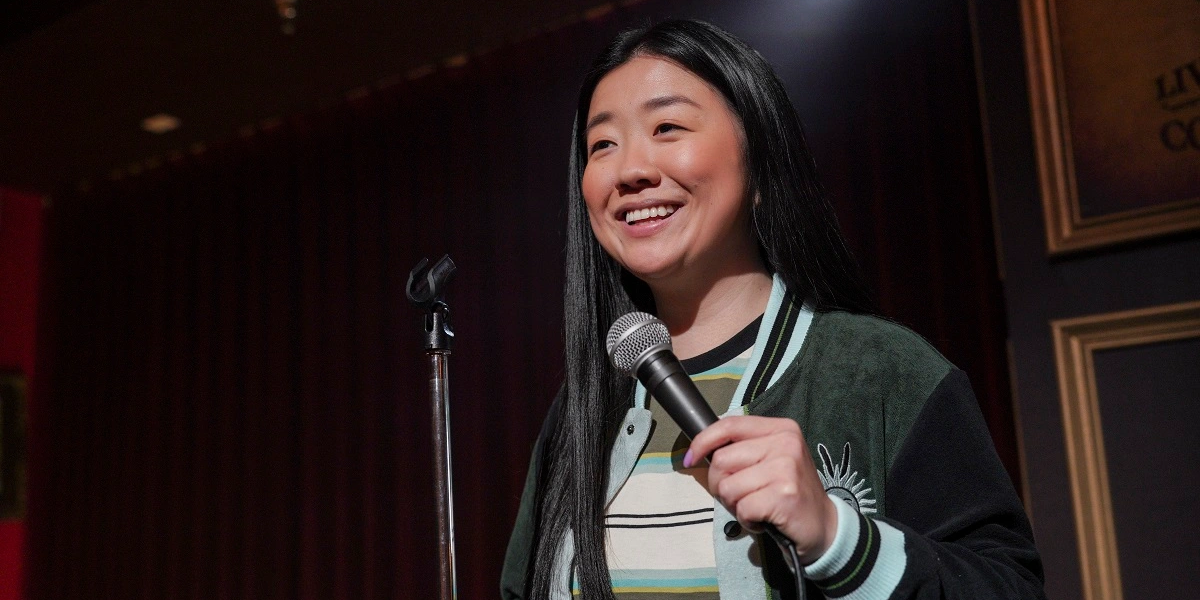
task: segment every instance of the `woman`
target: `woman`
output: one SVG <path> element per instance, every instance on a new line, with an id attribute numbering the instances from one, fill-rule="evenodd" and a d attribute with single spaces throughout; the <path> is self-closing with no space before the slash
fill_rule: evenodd
<path id="1" fill-rule="evenodd" d="M 868 314 L 871 306 L 816 178 L 798 119 L 777 76 L 757 53 L 711 24 L 675 20 L 621 34 L 599 57 L 581 88 L 572 147 L 565 300 L 566 381 L 542 428 L 500 582 L 504 598 L 607 598 L 640 593 L 689 594 L 688 599 L 790 597 L 796 592 L 776 546 L 753 533 L 769 522 L 794 543 L 809 578 L 810 593 L 838 597 L 1041 597 L 1041 567 L 1022 508 L 996 456 L 966 378 L 914 333 Z M 688 443 L 638 384 L 617 374 L 604 355 L 604 335 L 616 319 L 632 309 L 653 312 L 669 327 L 677 354 L 722 419 Z"/>

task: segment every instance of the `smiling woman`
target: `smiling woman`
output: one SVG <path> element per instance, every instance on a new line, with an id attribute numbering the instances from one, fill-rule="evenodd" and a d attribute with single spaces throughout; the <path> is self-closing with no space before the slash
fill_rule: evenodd
<path id="1" fill-rule="evenodd" d="M 761 315 L 770 291 L 771 279 L 751 230 L 751 206 L 742 155 L 745 138 L 739 121 L 715 88 L 670 60 L 644 55 L 619 66 L 600 81 L 592 95 L 586 137 L 588 156 L 581 183 L 591 227 L 602 248 L 630 273 L 650 286 L 661 310 L 679 314 L 678 318 L 659 313 L 669 323 L 720 322 L 720 331 L 705 332 L 725 339 Z M 676 352 L 685 359 L 708 349 L 693 327 L 677 327 L 672 332 Z"/>
<path id="2" fill-rule="evenodd" d="M 566 379 L 537 441 L 500 585 L 504 598 L 791 598 L 797 591 L 777 548 L 755 536 L 766 522 L 791 541 L 808 576 L 807 593 L 850 598 L 931 597 L 1042 597 L 1041 565 L 1023 509 L 993 448 L 966 377 L 916 334 L 875 316 L 816 175 L 797 115 L 775 74 L 758 53 L 712 25 L 694 21 L 672 21 L 623 33 L 600 55 L 583 83 L 577 107 L 570 176 L 565 304 Z M 644 390 L 619 376 L 604 356 L 605 333 L 618 316 L 635 309 L 652 312 L 667 325 L 685 369 L 720 419 L 689 441 Z"/>

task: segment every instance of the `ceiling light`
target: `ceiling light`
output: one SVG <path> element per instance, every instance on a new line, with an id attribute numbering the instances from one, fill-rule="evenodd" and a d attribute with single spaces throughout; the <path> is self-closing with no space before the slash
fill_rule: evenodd
<path id="1" fill-rule="evenodd" d="M 281 28 L 284 34 L 292 36 L 295 32 L 295 21 L 297 14 L 296 5 L 298 0 L 275 0 L 277 10 L 281 19 Z"/>
<path id="2" fill-rule="evenodd" d="M 144 119 L 141 124 L 142 128 L 148 132 L 158 134 L 164 134 L 180 127 L 181 121 L 175 116 L 163 113 L 159 113 Z"/>

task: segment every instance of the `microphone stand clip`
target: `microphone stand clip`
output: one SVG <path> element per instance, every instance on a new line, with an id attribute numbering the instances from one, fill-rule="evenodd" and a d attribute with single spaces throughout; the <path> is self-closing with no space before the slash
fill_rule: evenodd
<path id="1" fill-rule="evenodd" d="M 448 354 L 451 350 L 454 335 L 449 322 L 450 314 L 449 307 L 443 300 L 446 286 L 456 270 L 456 266 L 447 254 L 430 268 L 428 258 L 422 258 L 410 272 L 406 288 L 408 299 L 426 312 L 425 323 L 425 350 L 443 351 Z"/>
<path id="2" fill-rule="evenodd" d="M 424 324 L 424 347 L 429 360 L 429 388 L 432 407 L 432 427 L 434 454 L 435 493 L 437 497 L 437 516 L 439 536 L 439 578 L 440 600 L 452 600 L 457 598 L 455 571 L 455 558 L 451 453 L 448 400 L 449 396 L 448 361 L 454 336 L 450 323 L 450 309 L 443 299 L 445 288 L 456 268 L 447 254 L 431 267 L 427 258 L 422 258 L 409 274 L 406 290 L 409 300 L 425 311 Z"/>

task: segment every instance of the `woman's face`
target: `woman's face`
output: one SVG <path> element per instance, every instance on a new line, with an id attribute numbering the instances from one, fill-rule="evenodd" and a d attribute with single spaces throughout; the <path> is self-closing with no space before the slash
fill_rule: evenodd
<path id="1" fill-rule="evenodd" d="M 750 204 L 746 197 L 746 172 L 742 160 L 743 134 L 741 125 L 717 90 L 689 71 L 668 60 L 650 56 L 636 57 L 607 74 L 595 88 L 587 118 L 586 143 L 587 160 L 581 185 L 594 234 L 604 249 L 634 275 L 652 285 L 706 273 L 717 274 L 732 261 L 757 260 L 757 246 L 749 230 Z"/>

